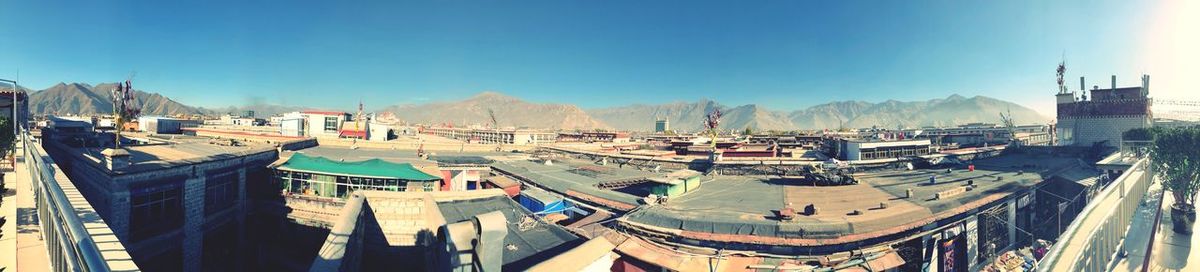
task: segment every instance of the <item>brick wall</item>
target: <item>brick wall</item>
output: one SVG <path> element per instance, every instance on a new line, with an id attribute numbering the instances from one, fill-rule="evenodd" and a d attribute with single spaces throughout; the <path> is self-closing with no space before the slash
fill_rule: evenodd
<path id="1" fill-rule="evenodd" d="M 200 270 L 203 239 L 203 234 L 202 229 L 205 219 L 204 213 L 205 187 L 205 176 L 199 175 L 187 179 L 184 183 L 183 206 L 184 211 L 183 230 L 183 239 L 182 243 L 183 251 L 183 271 L 191 272 Z"/>

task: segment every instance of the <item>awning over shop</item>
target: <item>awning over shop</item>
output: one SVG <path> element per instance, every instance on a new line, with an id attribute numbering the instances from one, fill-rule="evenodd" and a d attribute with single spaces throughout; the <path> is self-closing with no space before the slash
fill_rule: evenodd
<path id="1" fill-rule="evenodd" d="M 368 133 L 364 130 L 342 130 L 338 133 L 340 137 L 351 138 L 356 138 L 365 139 L 367 134 Z"/>

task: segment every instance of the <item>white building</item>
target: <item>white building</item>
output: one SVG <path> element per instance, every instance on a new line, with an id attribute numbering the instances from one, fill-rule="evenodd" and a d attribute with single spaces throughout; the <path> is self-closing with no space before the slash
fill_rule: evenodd
<path id="1" fill-rule="evenodd" d="M 442 137 L 465 141 L 470 143 L 491 144 L 532 145 L 555 143 L 558 134 L 554 133 L 543 132 L 524 130 L 504 130 L 482 129 L 440 127 L 430 127 L 422 129 L 422 133 L 434 135 Z"/>
<path id="2" fill-rule="evenodd" d="M 372 141 L 387 141 L 391 135 L 394 135 L 393 130 L 390 126 L 382 124 L 370 122 L 364 122 L 369 124 L 367 128 L 368 135 L 367 140 Z"/>
<path id="3" fill-rule="evenodd" d="M 927 139 L 901 140 L 895 141 L 877 141 L 847 140 L 843 139 L 841 142 L 843 148 L 838 157 L 845 160 L 865 160 L 895 158 L 926 155 L 930 153 L 930 147 L 931 141 Z"/>
<path id="4" fill-rule="evenodd" d="M 1149 128 L 1152 124 L 1151 101 L 1148 96 L 1149 76 L 1145 74 L 1142 78 L 1142 86 L 1120 88 L 1116 88 L 1116 76 L 1112 77 L 1111 89 L 1092 88 L 1090 100 L 1084 92 L 1084 81 L 1081 77 L 1081 91 L 1079 97 L 1073 92 L 1063 92 L 1056 95 L 1057 103 L 1057 121 L 1055 129 L 1056 145 L 1069 146 L 1090 146 L 1098 144 L 1116 147 L 1120 144 L 1122 135 L 1126 131 L 1137 128 Z"/>
<path id="5" fill-rule="evenodd" d="M 138 130 L 144 132 L 155 134 L 177 134 L 181 133 L 181 129 L 183 126 L 183 120 L 174 118 L 148 116 L 138 117 Z"/>

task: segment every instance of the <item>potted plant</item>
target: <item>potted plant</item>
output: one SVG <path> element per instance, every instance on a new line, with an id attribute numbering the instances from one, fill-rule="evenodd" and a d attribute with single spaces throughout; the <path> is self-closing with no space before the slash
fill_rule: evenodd
<path id="1" fill-rule="evenodd" d="M 1151 150 L 1151 159 L 1155 173 L 1159 179 L 1163 181 L 1164 188 L 1171 192 L 1175 200 L 1171 207 L 1171 214 L 1174 232 L 1185 234 L 1190 234 L 1196 219 L 1196 211 L 1195 202 L 1198 190 L 1200 190 L 1200 127 L 1190 127 L 1186 128 L 1153 129 L 1153 146 Z"/>

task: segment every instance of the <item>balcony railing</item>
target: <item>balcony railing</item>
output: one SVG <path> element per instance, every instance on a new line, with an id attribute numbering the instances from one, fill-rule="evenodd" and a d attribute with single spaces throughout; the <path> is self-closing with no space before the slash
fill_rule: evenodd
<path id="1" fill-rule="evenodd" d="M 24 157 L 24 166 L 28 168 L 43 240 L 46 245 L 49 269 L 53 271 L 137 271 L 138 269 L 123 246 L 115 237 L 108 225 L 104 223 L 65 176 L 60 173 L 52 158 L 47 155 L 27 131 L 19 135 Z M 102 243 L 97 243 L 93 236 L 106 236 Z M 69 193 L 63 190 L 65 185 L 69 189 Z"/>
<path id="2" fill-rule="evenodd" d="M 1148 158 L 1142 158 L 1136 162 L 1110 185 L 1090 202 L 1059 238 L 1056 243 L 1038 265 L 1037 271 L 1104 271 L 1113 260 L 1115 255 L 1119 250 L 1125 234 L 1143 197 L 1149 189 L 1153 175 Z"/>

